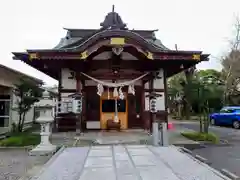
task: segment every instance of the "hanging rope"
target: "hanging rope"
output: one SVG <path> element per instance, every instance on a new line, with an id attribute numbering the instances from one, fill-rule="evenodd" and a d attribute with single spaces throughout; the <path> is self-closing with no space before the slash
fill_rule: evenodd
<path id="1" fill-rule="evenodd" d="M 98 83 L 98 84 L 102 84 L 104 86 L 117 88 L 118 87 L 128 86 L 133 84 L 137 81 L 141 79 L 150 73 L 146 73 L 142 75 L 135 79 L 128 81 L 118 83 L 114 83 L 102 81 L 88 75 L 82 72 L 80 73 L 92 80 Z"/>

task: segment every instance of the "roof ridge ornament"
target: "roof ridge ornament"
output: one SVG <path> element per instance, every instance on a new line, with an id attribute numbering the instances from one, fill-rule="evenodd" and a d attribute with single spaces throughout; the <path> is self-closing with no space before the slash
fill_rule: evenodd
<path id="1" fill-rule="evenodd" d="M 113 4 L 112 8 L 112 12 L 110 12 L 105 16 L 105 20 L 101 23 L 100 22 L 100 26 L 104 29 L 127 29 L 126 25 L 122 20 L 119 14 L 115 12 L 115 7 Z"/>

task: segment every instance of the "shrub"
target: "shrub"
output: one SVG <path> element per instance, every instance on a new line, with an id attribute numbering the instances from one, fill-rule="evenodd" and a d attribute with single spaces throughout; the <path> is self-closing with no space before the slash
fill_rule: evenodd
<path id="1" fill-rule="evenodd" d="M 208 133 L 192 132 L 181 132 L 181 135 L 189 139 L 196 141 L 209 141 L 213 143 L 217 143 L 219 142 L 219 138 L 214 134 L 212 133 Z"/>
<path id="2" fill-rule="evenodd" d="M 18 147 L 23 146 L 38 145 L 40 142 L 40 135 L 36 134 L 26 133 L 13 133 L 15 134 L 11 134 L 13 135 L 9 137 L 0 141 L 0 146 L 6 146 L 6 147 L 10 146 L 14 146 Z"/>
<path id="3" fill-rule="evenodd" d="M 18 131 L 18 128 L 16 123 L 12 123 L 11 129 L 11 133 L 12 132 L 14 133 Z"/>

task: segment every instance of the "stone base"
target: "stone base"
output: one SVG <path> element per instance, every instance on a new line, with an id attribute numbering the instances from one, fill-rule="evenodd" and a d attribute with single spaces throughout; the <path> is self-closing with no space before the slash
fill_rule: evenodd
<path id="1" fill-rule="evenodd" d="M 47 145 L 40 145 L 42 144 L 39 145 L 30 151 L 29 154 L 31 156 L 46 156 L 52 154 L 54 154 L 56 152 L 57 148 L 56 146 L 51 144 Z"/>

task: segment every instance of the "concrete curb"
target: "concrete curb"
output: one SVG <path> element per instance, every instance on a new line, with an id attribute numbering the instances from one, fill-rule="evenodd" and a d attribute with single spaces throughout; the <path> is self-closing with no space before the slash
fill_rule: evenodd
<path id="1" fill-rule="evenodd" d="M 188 154 L 192 155 L 194 153 L 192 151 L 184 147 L 181 147 L 180 150 Z"/>
<path id="2" fill-rule="evenodd" d="M 208 164 L 205 164 L 207 163 L 201 161 L 201 160 L 198 159 L 194 156 L 190 154 L 186 154 L 187 156 L 196 161 L 199 163 L 201 163 L 203 166 L 207 168 L 222 179 L 226 180 L 230 180 L 231 178 L 227 176 L 219 170 L 212 167 Z M 236 180 L 238 180 L 237 178 Z"/>
<path id="3" fill-rule="evenodd" d="M 197 162 L 199 163 L 210 170 L 211 171 L 222 179 L 227 180 L 233 179 L 223 173 L 219 170 L 212 167 L 208 164 L 205 162 L 203 162 L 208 160 L 198 155 L 196 155 L 194 156 L 192 152 L 192 151 L 189 150 L 183 147 L 177 147 L 175 146 L 179 151 L 185 153 L 185 155 Z M 234 179 L 236 180 L 240 180 L 240 179 Z"/>
<path id="4" fill-rule="evenodd" d="M 28 171 L 27 172 L 24 176 L 19 179 L 20 180 L 33 180 L 38 178 L 56 159 L 65 149 L 65 146 L 63 146 L 47 161 L 48 162 L 39 168 L 41 169 L 37 169 L 33 171 L 36 172 L 31 175 L 30 173 L 31 178 L 30 176 L 30 178 L 28 177 L 29 175 L 29 171 L 31 171 L 34 167 Z"/>
<path id="5" fill-rule="evenodd" d="M 194 158 L 199 161 L 205 164 L 211 168 L 210 166 L 211 164 L 207 159 L 199 155 L 195 155 L 194 157 L 192 151 L 189 150 L 183 147 L 182 147 L 178 149 L 180 149 L 180 151 L 182 151 L 188 154 L 193 158 Z M 240 177 L 229 171 L 225 169 L 219 169 L 221 170 L 216 170 L 215 173 L 218 171 L 225 176 L 233 180 L 240 180 Z M 220 174 L 218 173 L 217 173 L 218 175 Z"/>
<path id="6" fill-rule="evenodd" d="M 211 163 L 205 158 L 201 156 L 196 154 L 195 156 L 192 151 L 184 147 L 181 147 L 180 150 L 186 153 L 191 155 L 196 159 L 202 162 L 203 163 L 208 164 L 206 165 L 211 165 Z"/>
<path id="7" fill-rule="evenodd" d="M 207 164 L 208 165 L 212 164 L 205 158 L 201 156 L 196 154 L 195 156 L 192 151 L 186 148 L 182 147 L 180 147 L 180 151 L 182 151 L 190 155 L 196 159 L 202 162 L 203 163 Z"/>
<path id="8" fill-rule="evenodd" d="M 211 163 L 205 158 L 199 155 L 195 155 L 195 158 L 204 163 L 210 165 Z"/>
<path id="9" fill-rule="evenodd" d="M 240 177 L 236 175 L 225 169 L 221 169 L 220 172 L 226 176 L 232 179 L 233 180 L 240 180 Z"/>

